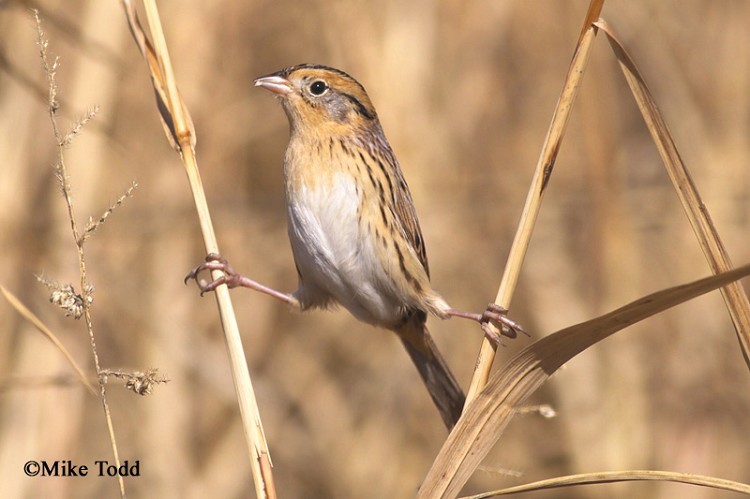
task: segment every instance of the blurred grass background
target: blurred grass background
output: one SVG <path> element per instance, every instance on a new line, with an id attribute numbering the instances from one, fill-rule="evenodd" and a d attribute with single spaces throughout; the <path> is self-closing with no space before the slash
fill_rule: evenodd
<path id="1" fill-rule="evenodd" d="M 588 2 L 582 1 L 339 1 L 316 2 L 164 0 L 160 7 L 180 88 L 198 129 L 198 156 L 222 250 L 238 270 L 280 290 L 295 290 L 296 274 L 286 236 L 281 165 L 288 136 L 286 119 L 275 99 L 251 86 L 253 78 L 299 62 L 324 63 L 347 71 L 367 87 L 411 187 L 426 240 L 434 284 L 454 307 L 479 311 L 494 297 L 512 235 Z M 47 302 L 47 292 L 32 276 L 40 272 L 63 283 L 79 281 L 74 247 L 52 167 L 56 153 L 46 110 L 46 88 L 29 8 L 40 8 L 53 54 L 60 55 L 60 116 L 71 121 L 96 103 L 101 113 L 65 153 L 79 215 L 98 217 L 135 179 L 141 187 L 87 244 L 89 277 L 96 287 L 93 321 L 104 368 L 158 368 L 173 380 L 145 399 L 112 385 L 109 394 L 122 459 L 140 460 L 141 477 L 125 481 L 130 497 L 246 497 L 252 494 L 248 463 L 214 300 L 181 283 L 184 274 L 204 256 L 183 169 L 164 139 L 144 65 L 130 38 L 119 2 L 5 0 L 0 11 L 0 280 L 48 324 L 82 364 L 91 363 L 84 325 L 65 318 Z M 552 404 L 559 417 L 519 416 L 466 489 L 471 492 L 569 473 L 632 468 L 686 471 L 750 482 L 750 378 L 719 294 L 712 293 L 619 334 L 578 357 L 540 391 L 534 402 Z M 237 290 L 234 299 L 271 452 L 280 497 L 412 497 L 446 435 L 416 372 L 394 336 L 358 323 L 345 312 L 294 314 L 271 298 Z M 649 292 L 710 273 L 605 40 L 596 45 L 544 205 L 511 313 L 536 337 L 604 312 Z M 735 264 L 749 262 L 750 174 L 750 3 L 731 0 L 638 2 L 610 0 L 603 11 L 643 70 Z M 59 352 L 8 306 L 0 301 L 0 491 L 3 497 L 117 497 L 115 481 L 102 478 L 26 478 L 21 467 L 29 459 L 70 459 L 81 465 L 111 457 L 100 403 L 77 384 Z M 479 328 L 464 321 L 430 322 L 431 329 L 465 387 L 481 340 Z M 672 484 L 626 484 L 543 492 L 534 497 L 734 497 L 713 491 Z M 522 339 L 499 353 L 499 364 L 528 340 Z"/>

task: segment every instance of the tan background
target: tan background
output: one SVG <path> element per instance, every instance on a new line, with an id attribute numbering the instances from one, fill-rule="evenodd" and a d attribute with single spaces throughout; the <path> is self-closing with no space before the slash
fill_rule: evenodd
<path id="1" fill-rule="evenodd" d="M 270 95 L 252 87 L 253 78 L 299 62 L 325 63 L 346 70 L 366 86 L 409 181 L 425 234 L 435 287 L 456 307 L 478 311 L 494 297 L 520 209 L 587 5 L 585 1 L 340 1 L 318 2 L 165 0 L 159 3 L 180 87 L 197 126 L 199 160 L 221 247 L 237 269 L 281 290 L 294 290 L 296 279 L 284 222 L 281 163 L 287 136 L 286 117 Z M 83 324 L 61 317 L 32 275 L 41 272 L 64 283 L 79 281 L 75 253 L 52 168 L 55 156 L 30 6 L 40 7 L 53 53 L 60 55 L 60 114 L 66 123 L 96 104 L 102 112 L 66 152 L 79 218 L 96 217 L 135 180 L 138 193 L 87 243 L 88 266 L 95 287 L 94 324 L 103 365 L 114 368 L 158 368 L 173 380 L 145 399 L 112 385 L 109 394 L 122 457 L 140 461 L 142 477 L 126 480 L 130 497 L 247 497 L 253 488 L 214 300 L 182 285 L 182 276 L 204 256 L 182 166 L 163 138 L 146 72 L 116 1 L 3 1 L 0 6 L 0 281 L 34 310 L 85 366 L 91 357 Z M 635 468 L 686 471 L 750 482 L 750 379 L 718 292 L 620 333 L 570 362 L 532 401 L 553 405 L 559 417 L 519 416 L 467 488 L 466 493 L 569 473 Z M 291 314 L 283 305 L 250 291 L 233 293 L 282 497 L 387 498 L 412 496 L 446 435 L 441 422 L 406 355 L 393 336 L 358 323 L 344 312 Z M 598 39 L 513 303 L 513 315 L 537 338 L 658 289 L 706 275 L 708 269 L 605 40 Z M 642 68 L 735 263 L 750 262 L 747 240 L 750 212 L 750 3 L 735 1 L 611 1 L 603 11 Z M 29 459 L 70 459 L 81 465 L 111 458 L 100 402 L 79 388 L 61 354 L 0 300 L 0 487 L 3 497 L 117 497 L 115 481 L 96 478 L 25 478 L 21 466 Z M 462 384 L 467 385 L 480 340 L 479 328 L 464 321 L 429 322 Z M 545 492 L 533 497 L 735 497 L 673 484 L 630 484 Z M 500 363 L 529 340 L 521 339 L 500 353 Z"/>

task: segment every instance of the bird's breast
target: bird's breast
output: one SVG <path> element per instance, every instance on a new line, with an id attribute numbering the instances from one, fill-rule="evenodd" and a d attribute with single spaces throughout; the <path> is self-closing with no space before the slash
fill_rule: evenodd
<path id="1" fill-rule="evenodd" d="M 400 313 L 400 300 L 389 290 L 393 285 L 376 250 L 376 246 L 366 220 L 361 219 L 370 211 L 363 204 L 373 201 L 364 194 L 360 179 L 356 177 L 356 168 L 324 157 L 312 158 L 310 153 L 303 157 L 293 150 L 287 152 L 285 168 L 288 217 L 290 241 L 301 280 L 300 295 L 304 306 L 306 299 L 313 306 L 317 303 L 325 303 L 331 299 L 340 303 L 359 319 L 373 324 L 386 326 L 396 321 Z"/>

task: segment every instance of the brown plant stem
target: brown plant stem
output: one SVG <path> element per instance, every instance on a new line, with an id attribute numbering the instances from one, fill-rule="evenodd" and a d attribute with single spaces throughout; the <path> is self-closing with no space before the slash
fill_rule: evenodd
<path id="1" fill-rule="evenodd" d="M 157 100 L 157 105 L 168 140 L 180 154 L 188 179 L 193 196 L 204 242 L 206 253 L 220 253 L 212 223 L 195 155 L 196 136 L 188 110 L 179 93 L 155 0 L 144 0 L 143 4 L 150 32 L 153 39 L 153 46 L 147 39 L 130 0 L 122 0 L 131 32 L 142 54 L 148 65 Z M 227 286 L 222 284 L 214 291 L 229 355 L 234 384 L 250 458 L 251 469 L 257 497 L 274 499 L 276 495 L 269 449 L 267 445 L 234 311 Z M 224 274 L 219 270 L 212 270 L 212 279 L 218 279 Z"/>
<path id="2" fill-rule="evenodd" d="M 500 306 L 510 310 L 510 303 L 517 284 L 523 261 L 529 246 L 534 227 L 541 207 L 541 203 L 553 169 L 575 98 L 587 64 L 590 51 L 597 30 L 591 24 L 598 18 L 605 0 L 592 0 L 589 6 L 578 43 L 566 77 L 535 170 L 519 224 L 510 251 L 495 301 Z M 485 338 L 482 343 L 474 372 L 467 395 L 466 408 L 481 390 L 486 385 L 495 357 L 496 345 Z"/>
<path id="3" fill-rule="evenodd" d="M 87 279 L 84 246 L 85 240 L 81 238 L 77 225 L 73 201 L 64 155 L 64 149 L 69 141 L 68 135 L 61 132 L 58 126 L 56 114 L 58 110 L 56 72 L 59 65 L 57 59 L 50 63 L 47 51 L 48 42 L 45 37 L 40 16 L 38 10 L 33 10 L 38 32 L 38 43 L 44 71 L 48 79 L 49 96 L 48 101 L 48 110 L 51 124 L 56 141 L 57 155 L 56 171 L 63 197 L 65 201 L 73 239 L 75 243 L 79 265 L 81 289 L 83 297 L 83 314 L 89 338 L 94 364 L 98 379 L 100 398 L 104 412 L 114 459 L 117 467 L 121 465 L 110 409 L 107 398 L 105 381 L 101 376 L 101 367 L 97 350 L 90 308 L 89 292 L 91 288 Z M 126 497 L 124 482 L 122 476 L 117 475 L 121 498 Z"/>

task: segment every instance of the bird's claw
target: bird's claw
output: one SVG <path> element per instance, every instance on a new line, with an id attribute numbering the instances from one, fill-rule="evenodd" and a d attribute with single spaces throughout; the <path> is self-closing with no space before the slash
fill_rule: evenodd
<path id="1" fill-rule="evenodd" d="M 490 303 L 482 314 L 479 322 L 486 336 L 492 341 L 500 345 L 505 346 L 501 335 L 511 338 L 516 338 L 519 332 L 524 334 L 530 337 L 530 335 L 521 325 L 507 317 L 508 310 L 501 306 L 494 303 Z M 500 332 L 496 332 L 488 325 L 493 324 Z"/>
<path id="2" fill-rule="evenodd" d="M 237 286 L 237 279 L 239 276 L 232 268 L 224 257 L 217 253 L 209 253 L 202 264 L 198 265 L 185 276 L 184 283 L 187 284 L 189 280 L 194 280 L 200 290 L 201 297 L 207 292 L 213 291 L 220 285 L 225 284 L 230 288 Z M 222 271 L 224 275 L 208 283 L 202 280 L 198 279 L 198 275 L 205 270 L 218 270 Z"/>

